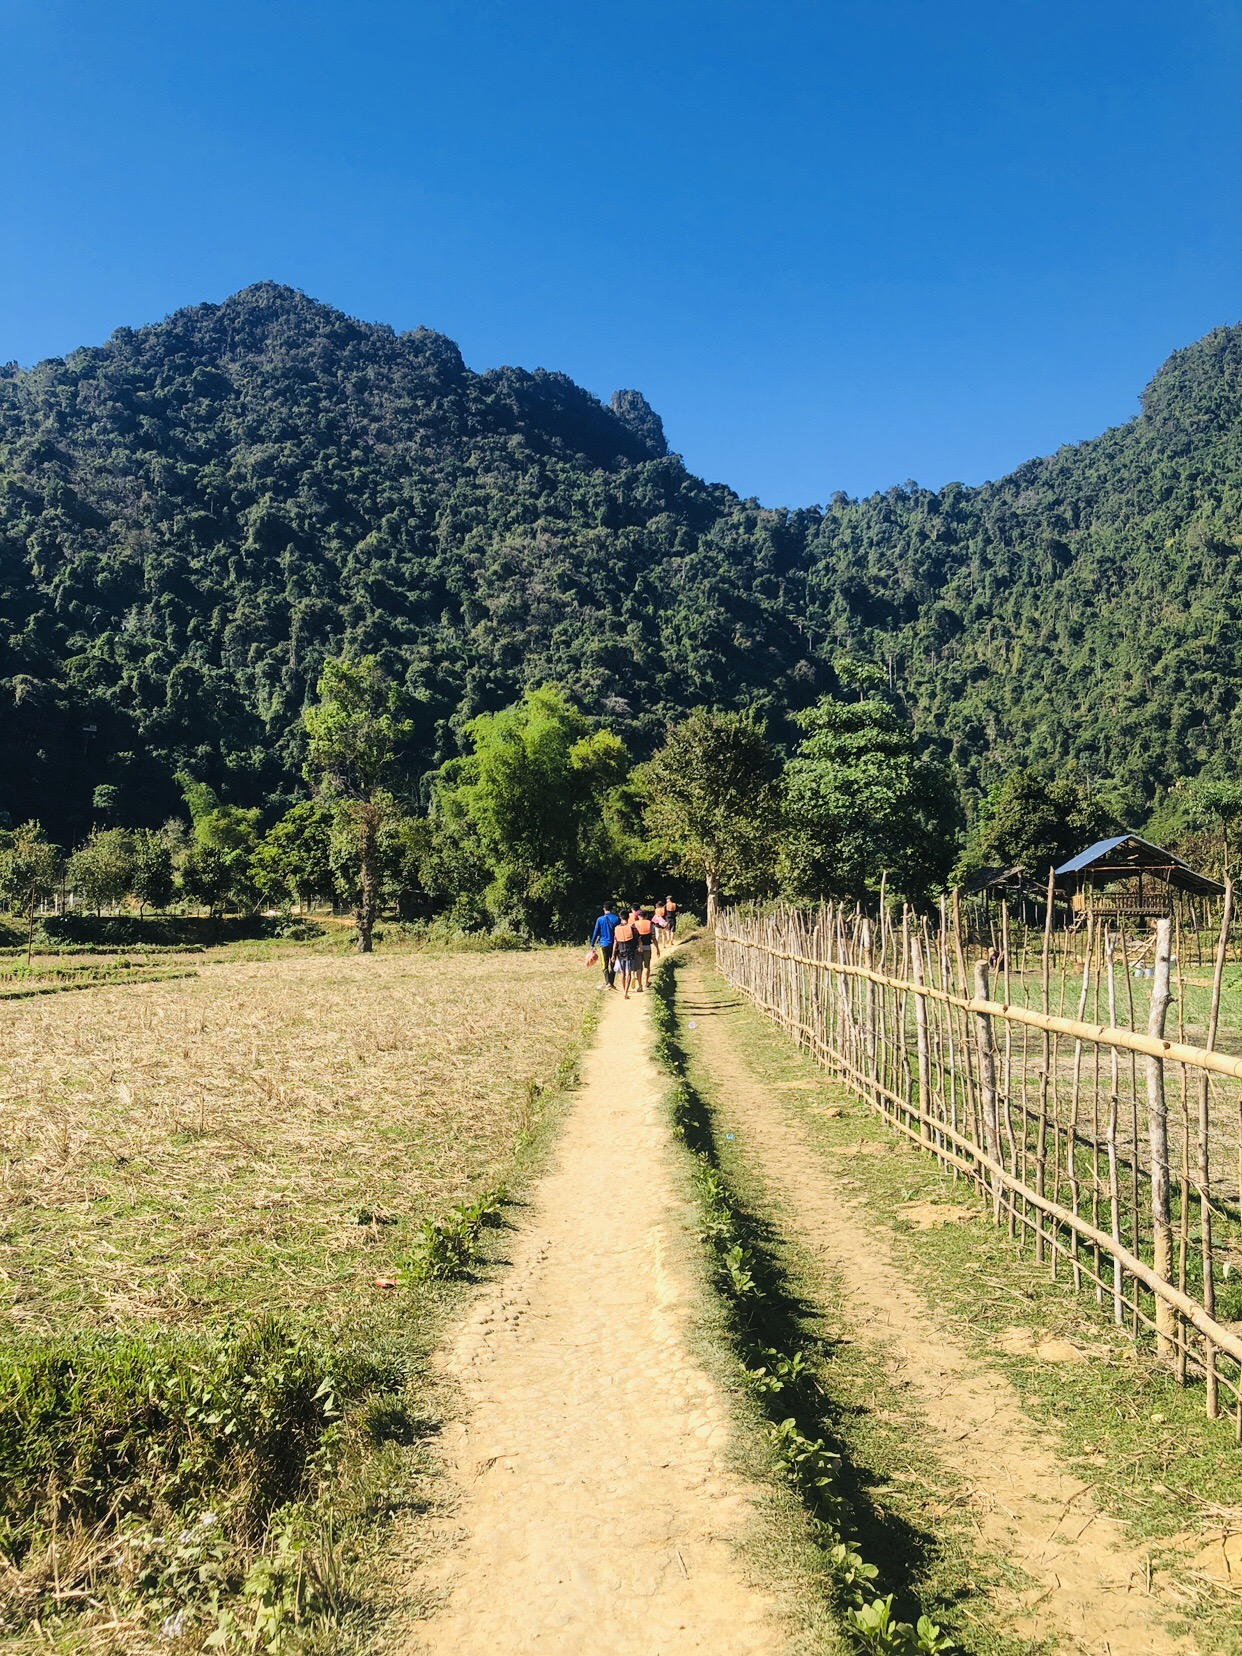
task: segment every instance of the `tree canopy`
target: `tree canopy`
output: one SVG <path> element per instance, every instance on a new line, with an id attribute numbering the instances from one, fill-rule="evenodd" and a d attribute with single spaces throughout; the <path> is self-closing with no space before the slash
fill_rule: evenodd
<path id="1" fill-rule="evenodd" d="M 913 728 L 884 692 L 885 674 L 877 667 L 845 660 L 836 663 L 843 696 L 825 698 L 793 718 L 803 737 L 785 768 L 782 780 L 782 826 L 778 872 L 783 891 L 800 898 L 862 898 L 878 891 L 885 874 L 896 891 L 919 898 L 943 880 L 956 855 L 958 804 L 949 778 L 940 764 L 922 755 Z"/>
<path id="2" fill-rule="evenodd" d="M 1014 771 L 988 793 L 969 832 L 954 878 L 966 881 L 987 867 L 1006 869 L 1020 866 L 1041 885 L 1050 869 L 1118 829 L 1118 823 L 1086 777 L 1074 770 L 1048 778 L 1026 768 Z"/>
<path id="3" fill-rule="evenodd" d="M 751 712 L 729 713 L 700 708 L 669 728 L 664 744 L 638 774 L 637 787 L 645 802 L 646 821 L 656 855 L 705 882 L 709 924 L 722 896 L 747 897 L 771 886 L 778 812 L 777 774 L 780 760 L 770 741 L 764 721 Z"/>
<path id="4" fill-rule="evenodd" d="M 607 729 L 593 729 L 557 687 L 544 686 L 530 692 L 515 705 L 496 714 L 481 715 L 467 726 L 468 755 L 445 766 L 437 785 L 434 814 L 441 878 L 474 886 L 473 900 L 494 918 L 542 936 L 562 933 L 582 922 L 603 893 L 627 873 L 627 851 L 608 802 L 627 774 L 630 760 L 621 741 Z M 445 897 L 456 903 L 464 893 L 445 890 Z M 458 842 L 458 849 L 445 849 L 444 840 Z"/>

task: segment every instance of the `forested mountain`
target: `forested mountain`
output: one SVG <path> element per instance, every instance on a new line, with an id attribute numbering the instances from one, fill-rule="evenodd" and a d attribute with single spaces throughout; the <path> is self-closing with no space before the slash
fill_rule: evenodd
<path id="1" fill-rule="evenodd" d="M 1205 767 L 1234 768 L 1242 747 L 1242 586 L 1242 326 L 1218 329 L 1170 358 L 1144 392 L 1140 417 L 1089 442 L 1029 462 L 1007 477 L 977 489 L 895 490 L 858 503 L 836 497 L 810 545 L 810 606 L 833 640 L 895 662 L 919 724 L 948 742 L 969 780 L 987 782 L 1014 764 L 1047 767 L 1071 757 L 1112 792 L 1123 815 L 1140 818 L 1155 789 Z"/>
<path id="2" fill-rule="evenodd" d="M 557 373 L 469 372 L 452 342 L 425 329 L 405 334 L 354 321 L 287 288 L 265 284 L 24 372 L 10 365 L 0 386 L 0 809 L 81 828 L 95 785 L 118 786 L 122 816 L 156 820 L 180 801 L 171 773 L 182 766 L 239 803 L 275 805 L 299 786 L 298 714 L 326 652 L 374 652 L 412 695 L 418 717 L 413 774 L 452 754 L 461 722 L 541 680 L 558 680 L 641 748 L 688 702 L 805 699 L 817 677 L 785 612 L 801 608 L 800 570 L 808 520 L 743 507 L 727 489 L 703 485 L 667 452 L 659 420 L 636 391 L 618 393 L 611 411 Z"/>
<path id="3" fill-rule="evenodd" d="M 842 647 L 889 663 L 927 737 L 954 755 L 970 783 L 986 783 L 1007 766 L 1077 757 L 1136 811 L 1160 784 L 1239 751 L 1236 687 L 1242 667 L 1235 560 L 1242 530 L 1242 329 L 1219 330 L 1170 360 L 1152 383 L 1136 421 L 977 489 L 905 490 L 805 511 L 767 511 L 691 476 L 667 449 L 659 419 L 636 391 L 619 392 L 607 408 L 559 374 L 506 369 L 473 374 L 447 338 L 356 322 L 287 288 L 264 284 L 30 369 L 0 369 L 0 810 L 74 835 L 90 822 L 95 787 L 116 786 L 121 820 L 156 821 L 178 803 L 174 772 L 183 768 L 237 803 L 279 808 L 300 790 L 299 712 L 328 652 L 374 652 L 410 693 L 416 724 L 407 767 L 415 778 L 454 752 L 463 721 L 552 679 L 644 753 L 672 714 L 692 705 L 803 707 L 832 680 L 827 662 Z"/>

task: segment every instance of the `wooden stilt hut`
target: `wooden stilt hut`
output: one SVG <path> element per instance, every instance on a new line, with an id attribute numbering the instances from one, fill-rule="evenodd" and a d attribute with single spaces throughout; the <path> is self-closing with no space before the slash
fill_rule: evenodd
<path id="1" fill-rule="evenodd" d="M 1177 898 L 1217 899 L 1225 895 L 1222 884 L 1194 870 L 1174 854 L 1130 832 L 1099 841 L 1054 870 L 1056 890 L 1067 898 L 1075 915 L 1092 914 L 1115 922 L 1153 920 L 1173 916 Z"/>

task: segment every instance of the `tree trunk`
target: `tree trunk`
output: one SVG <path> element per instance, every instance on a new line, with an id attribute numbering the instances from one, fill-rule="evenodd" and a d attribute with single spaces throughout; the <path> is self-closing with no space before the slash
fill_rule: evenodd
<path id="1" fill-rule="evenodd" d="M 359 900 L 355 909 L 355 920 L 357 932 L 357 953 L 372 953 L 372 933 L 378 906 L 379 877 L 377 847 L 377 813 L 374 806 L 368 803 L 361 806 L 359 816 Z"/>
<path id="2" fill-rule="evenodd" d="M 1165 1097 L 1163 1060 L 1153 1056 L 1147 1058 L 1147 1090 L 1154 1270 L 1168 1282 L 1172 1278 L 1172 1241 L 1167 1110 Z M 1165 1020 L 1170 998 L 1171 919 L 1157 920 L 1154 971 L 1147 1033 L 1155 1039 L 1163 1039 Z M 1155 1308 L 1158 1356 L 1171 1360 L 1175 1350 L 1176 1318 L 1172 1307 L 1158 1295 Z"/>
<path id="3" fill-rule="evenodd" d="M 717 874 L 714 868 L 708 866 L 705 871 L 707 895 L 706 924 L 709 931 L 714 930 L 719 906 L 719 883 Z"/>

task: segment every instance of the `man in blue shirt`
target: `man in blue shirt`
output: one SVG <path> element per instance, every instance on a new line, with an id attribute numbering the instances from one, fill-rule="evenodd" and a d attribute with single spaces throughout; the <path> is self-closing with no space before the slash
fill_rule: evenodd
<path id="1" fill-rule="evenodd" d="M 621 921 L 612 904 L 605 903 L 602 914 L 596 920 L 590 939 L 590 947 L 598 948 L 603 964 L 603 981 L 601 988 L 615 989 L 615 976 L 612 960 L 614 931 Z"/>

